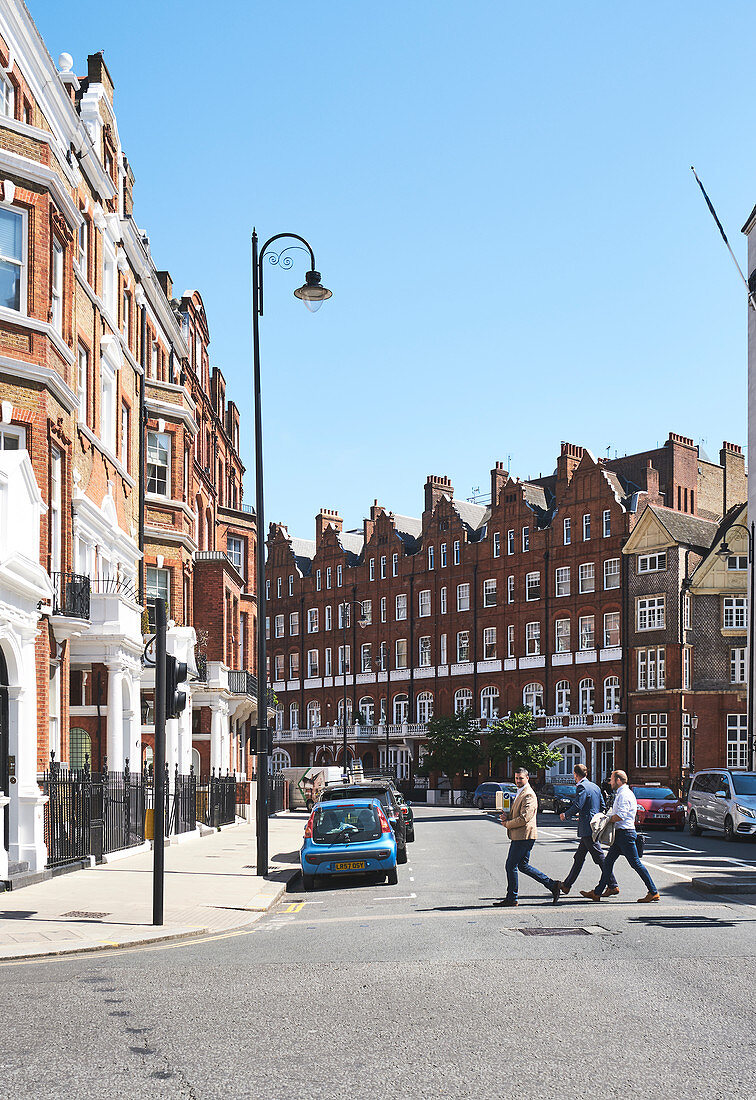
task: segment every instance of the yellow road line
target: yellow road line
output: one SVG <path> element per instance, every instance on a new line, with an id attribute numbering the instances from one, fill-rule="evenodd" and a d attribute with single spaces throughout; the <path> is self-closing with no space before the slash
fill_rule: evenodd
<path id="1" fill-rule="evenodd" d="M 299 904 L 295 906 L 294 911 L 297 912 L 301 911 L 305 903 L 304 902 L 300 902 Z"/>

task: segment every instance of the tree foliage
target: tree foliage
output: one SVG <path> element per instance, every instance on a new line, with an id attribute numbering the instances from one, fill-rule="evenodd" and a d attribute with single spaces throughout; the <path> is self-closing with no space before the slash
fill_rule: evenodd
<path id="1" fill-rule="evenodd" d="M 535 719 L 531 710 L 525 706 L 511 712 L 508 716 L 501 718 L 489 725 L 486 731 L 490 757 L 496 761 L 511 760 L 513 768 L 524 767 L 533 773 L 539 770 L 548 768 L 562 760 L 561 753 L 550 749 L 535 728 Z"/>
<path id="2" fill-rule="evenodd" d="M 472 716 L 470 710 L 460 714 L 434 716 L 429 720 L 427 730 L 427 752 L 424 758 L 422 769 L 426 774 L 431 771 L 443 772 L 450 780 L 458 773 L 474 769 L 481 757 L 481 750 L 478 742 L 479 732 L 472 727 Z"/>

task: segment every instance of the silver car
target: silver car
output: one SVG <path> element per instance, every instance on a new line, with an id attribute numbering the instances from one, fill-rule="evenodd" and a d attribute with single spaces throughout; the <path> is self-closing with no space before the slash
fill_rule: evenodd
<path id="1" fill-rule="evenodd" d="M 756 773 L 733 771 L 726 769 L 713 769 L 694 773 L 689 790 L 687 805 L 689 830 L 694 835 L 700 835 L 705 828 L 723 833 L 728 840 L 756 834 Z"/>

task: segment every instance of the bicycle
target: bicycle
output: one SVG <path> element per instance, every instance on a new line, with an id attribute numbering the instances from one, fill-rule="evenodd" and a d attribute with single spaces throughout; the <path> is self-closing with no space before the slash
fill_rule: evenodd
<path id="1" fill-rule="evenodd" d="M 462 791 L 455 799 L 454 806 L 473 807 L 474 803 L 473 797 L 471 793 L 467 791 Z"/>

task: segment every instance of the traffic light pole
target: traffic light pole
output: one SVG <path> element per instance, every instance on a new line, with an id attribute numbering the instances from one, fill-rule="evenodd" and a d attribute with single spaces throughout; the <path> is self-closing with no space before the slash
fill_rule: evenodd
<path id="1" fill-rule="evenodd" d="M 164 908 L 165 764 L 166 744 L 165 740 L 166 720 L 166 604 L 164 599 L 158 597 L 155 601 L 156 637 L 155 652 L 155 700 L 154 711 L 155 723 L 154 756 L 153 863 L 153 925 L 162 925 Z"/>

